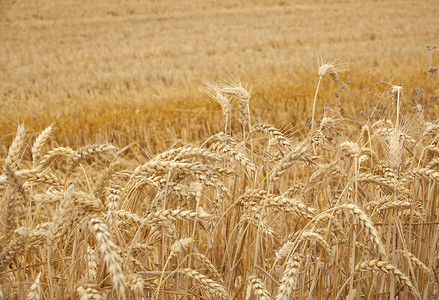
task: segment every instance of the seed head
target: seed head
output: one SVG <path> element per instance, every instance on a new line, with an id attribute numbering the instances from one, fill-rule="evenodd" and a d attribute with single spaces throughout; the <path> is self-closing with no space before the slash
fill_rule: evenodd
<path id="1" fill-rule="evenodd" d="M 322 78 L 327 75 L 329 75 L 335 82 L 339 82 L 340 77 L 339 75 L 341 71 L 337 68 L 337 66 L 334 62 L 330 63 L 331 62 L 325 63 L 323 62 L 323 58 L 321 57 L 320 56 L 319 63 L 318 75 Z"/>
<path id="2" fill-rule="evenodd" d="M 225 96 L 220 90 L 219 86 L 212 83 L 207 83 L 206 85 L 205 92 L 215 101 L 220 104 L 224 114 L 226 115 L 230 113 L 231 113 L 232 107 L 232 103 L 230 98 Z"/>
<path id="3" fill-rule="evenodd" d="M 397 86 L 395 85 L 390 88 L 390 93 L 394 95 L 398 95 L 398 92 L 401 96 L 402 94 L 403 87 L 401 86 Z"/>
<path id="4" fill-rule="evenodd" d="M 319 67 L 318 75 L 322 77 L 326 76 L 324 75 L 337 76 L 337 71 L 334 65 L 332 64 L 324 64 Z"/>

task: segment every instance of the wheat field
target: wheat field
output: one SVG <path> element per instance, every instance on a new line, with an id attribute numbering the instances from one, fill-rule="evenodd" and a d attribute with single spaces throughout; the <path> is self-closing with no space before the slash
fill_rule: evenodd
<path id="1" fill-rule="evenodd" d="M 439 299 L 439 145 L 437 51 L 439 21 L 436 1 L 269 1 L 208 1 L 198 4 L 188 1 L 45 1 L 0 1 L 0 99 L 2 103 L 0 110 L 0 299 L 423 299 Z"/>

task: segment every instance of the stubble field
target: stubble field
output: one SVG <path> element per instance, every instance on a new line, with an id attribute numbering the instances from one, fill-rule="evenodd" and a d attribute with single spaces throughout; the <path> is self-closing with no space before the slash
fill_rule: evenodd
<path id="1" fill-rule="evenodd" d="M 438 185 L 439 177 L 437 49 L 439 21 L 437 1 L 213 1 L 198 3 L 187 1 L 16 1 L 0 2 L 0 147 L 2 171 L 0 178 L 0 295 L 6 299 L 389 299 L 436 299 L 438 295 Z"/>

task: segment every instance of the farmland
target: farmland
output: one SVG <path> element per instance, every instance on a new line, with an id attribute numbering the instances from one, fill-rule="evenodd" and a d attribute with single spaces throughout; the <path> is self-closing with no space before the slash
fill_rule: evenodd
<path id="1" fill-rule="evenodd" d="M 16 1 L 0 2 L 0 166 L 0 295 L 6 299 L 361 299 L 393 298 L 434 299 L 438 297 L 438 180 L 439 85 L 437 80 L 439 25 L 437 1 L 251 1 L 83 1 Z"/>

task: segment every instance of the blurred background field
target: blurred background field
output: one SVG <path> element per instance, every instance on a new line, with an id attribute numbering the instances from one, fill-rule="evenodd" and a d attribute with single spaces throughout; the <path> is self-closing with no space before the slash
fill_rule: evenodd
<path id="1" fill-rule="evenodd" d="M 426 51 L 426 44 L 435 44 L 439 38 L 438 1 L 271 1 L 265 0 L 229 1 L 102 1 L 56 0 L 50 1 L 2 0 L 0 10 L 0 144 L 4 155 L 19 123 L 24 122 L 29 134 L 35 134 L 54 122 L 56 128 L 55 139 L 60 145 L 79 146 L 93 142 L 110 141 L 119 146 L 136 145 L 148 153 L 155 153 L 169 147 L 206 137 L 220 130 L 223 123 L 222 109 L 203 92 L 204 81 L 217 81 L 234 75 L 252 88 L 252 115 L 289 132 L 304 130 L 307 117 L 311 115 L 312 101 L 317 82 L 318 56 L 322 56 L 325 62 L 336 62 L 345 75 L 339 85 L 329 82 L 321 87 L 318 103 L 318 119 L 326 102 L 346 118 L 358 119 L 365 111 L 392 105 L 386 91 L 390 84 L 403 85 L 407 96 L 403 108 L 411 110 L 416 104 L 429 105 L 426 111 L 432 118 L 437 117 L 437 103 L 430 97 L 439 93 L 431 83 L 426 85 L 431 53 L 433 67 L 438 63 L 434 52 Z M 417 89 L 425 89 L 422 95 Z"/>

